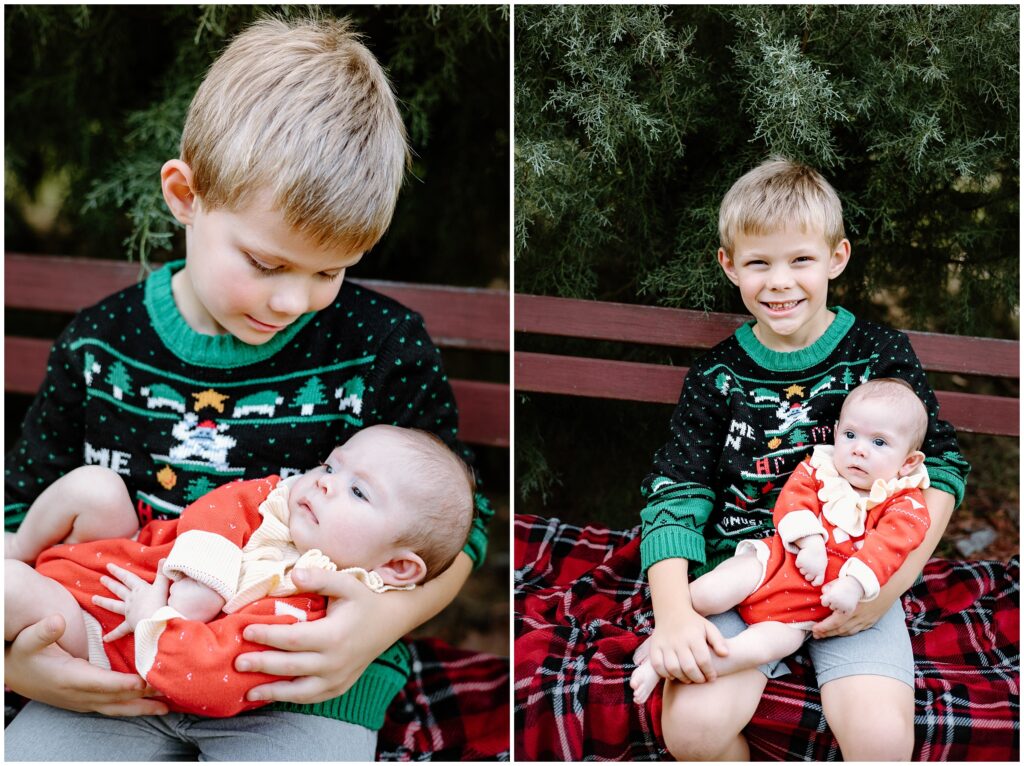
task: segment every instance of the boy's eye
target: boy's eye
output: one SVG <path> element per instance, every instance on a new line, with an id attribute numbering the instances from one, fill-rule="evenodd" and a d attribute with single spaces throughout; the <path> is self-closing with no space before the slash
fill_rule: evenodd
<path id="1" fill-rule="evenodd" d="M 318 278 L 328 282 L 336 280 L 344 273 L 344 269 L 334 273 L 321 272 L 317 274 Z"/>
<path id="2" fill-rule="evenodd" d="M 267 266 L 248 253 L 243 253 L 249 262 L 251 266 L 259 272 L 265 274 L 273 273 L 279 270 L 282 267 L 271 267 Z"/>

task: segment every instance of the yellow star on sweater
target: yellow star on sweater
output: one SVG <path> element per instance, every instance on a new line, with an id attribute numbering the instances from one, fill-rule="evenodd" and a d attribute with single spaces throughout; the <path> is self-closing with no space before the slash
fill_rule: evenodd
<path id="1" fill-rule="evenodd" d="M 220 413 L 224 413 L 224 402 L 231 396 L 221 394 L 212 389 L 207 390 L 199 393 L 193 393 L 192 397 L 196 399 L 194 410 L 198 411 L 207 406 L 216 410 Z"/>
<path id="2" fill-rule="evenodd" d="M 804 396 L 804 387 L 795 384 L 784 390 L 787 399 L 797 396 L 801 397 Z"/>

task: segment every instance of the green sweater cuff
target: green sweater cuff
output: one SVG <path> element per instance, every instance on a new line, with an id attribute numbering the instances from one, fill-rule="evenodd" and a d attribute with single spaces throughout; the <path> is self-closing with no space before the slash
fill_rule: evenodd
<path id="1" fill-rule="evenodd" d="M 672 558 L 683 558 L 701 565 L 705 560 L 705 545 L 703 537 L 697 531 L 678 526 L 666 526 L 651 529 L 642 537 L 640 549 L 641 555 L 642 573 L 646 574 L 649 567 L 662 560 Z"/>
<path id="2" fill-rule="evenodd" d="M 375 731 L 383 727 L 387 709 L 408 680 L 410 661 L 408 648 L 400 643 L 393 646 L 371 664 L 351 688 L 341 696 L 318 703 L 305 705 L 285 702 L 275 702 L 270 707 L 275 710 L 321 716 L 362 726 Z"/>
<path id="3" fill-rule="evenodd" d="M 927 471 L 931 487 L 948 493 L 954 496 L 955 499 L 954 510 L 960 506 L 965 492 L 966 482 L 957 472 L 933 466 L 928 466 Z"/>

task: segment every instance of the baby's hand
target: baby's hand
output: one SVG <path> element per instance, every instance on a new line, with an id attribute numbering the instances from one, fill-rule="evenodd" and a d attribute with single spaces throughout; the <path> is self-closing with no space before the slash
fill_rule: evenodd
<path id="1" fill-rule="evenodd" d="M 107 569 L 116 579 L 109 577 L 101 577 L 102 584 L 115 595 L 117 599 L 98 596 L 92 596 L 93 603 L 108 610 L 125 616 L 125 622 L 104 636 L 104 641 L 114 641 L 134 631 L 138 623 L 150 617 L 167 603 L 170 580 L 162 573 L 163 561 L 158 566 L 155 581 L 151 584 L 132 573 L 114 564 L 108 564 Z"/>
<path id="2" fill-rule="evenodd" d="M 218 593 L 211 588 L 189 577 L 171 583 L 167 604 L 187 619 L 203 622 L 208 622 L 219 615 L 226 602 Z"/>
<path id="3" fill-rule="evenodd" d="M 823 539 L 819 536 L 804 538 L 807 542 L 802 543 L 801 549 L 796 558 L 796 565 L 801 574 L 815 587 L 819 586 L 823 583 L 827 564 L 827 554 Z"/>
<path id="4" fill-rule="evenodd" d="M 821 601 L 822 605 L 830 608 L 835 612 L 846 614 L 853 612 L 864 595 L 863 586 L 854 578 L 847 575 L 830 582 L 823 587 Z"/>

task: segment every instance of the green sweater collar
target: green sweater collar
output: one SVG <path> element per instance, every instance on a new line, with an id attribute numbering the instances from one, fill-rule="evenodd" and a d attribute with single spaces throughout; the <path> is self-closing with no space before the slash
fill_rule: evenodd
<path id="1" fill-rule="evenodd" d="M 830 309 L 836 316 L 824 333 L 810 346 L 796 351 L 788 352 L 780 352 L 767 348 L 758 340 L 753 331 L 754 319 L 735 330 L 735 336 L 742 349 L 759 365 L 765 369 L 780 372 L 787 372 L 807 369 L 828 357 L 836 348 L 853 325 L 855 318 L 850 312 L 841 307 Z"/>
<path id="2" fill-rule="evenodd" d="M 152 324 L 159 338 L 175 356 L 188 363 L 200 366 L 216 368 L 233 368 L 264 361 L 274 355 L 293 339 L 298 332 L 311 320 L 315 312 L 307 313 L 262 345 L 250 345 L 239 340 L 230 334 L 208 335 L 196 332 L 186 322 L 174 301 L 171 284 L 172 275 L 185 266 L 185 261 L 175 261 L 154 272 L 145 282 L 145 305 Z"/>

